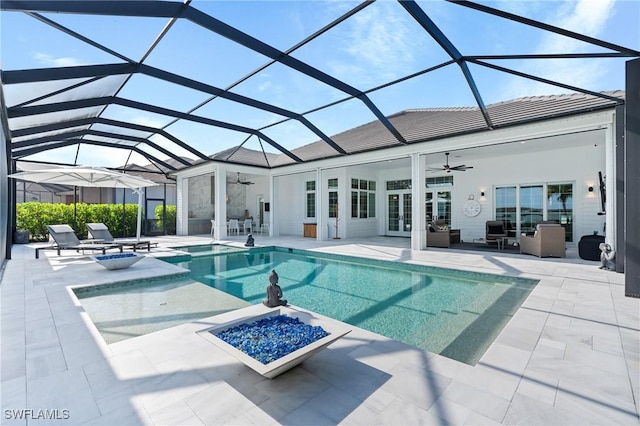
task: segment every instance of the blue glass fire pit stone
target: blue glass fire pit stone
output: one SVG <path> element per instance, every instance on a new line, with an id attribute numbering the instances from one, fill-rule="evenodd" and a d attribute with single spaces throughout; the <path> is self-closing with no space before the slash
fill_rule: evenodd
<path id="1" fill-rule="evenodd" d="M 144 256 L 137 253 L 119 253 L 117 254 L 111 254 L 99 255 L 91 256 L 92 259 L 105 268 L 109 270 L 125 269 L 129 267 L 137 262 L 143 258 Z"/>
<path id="2" fill-rule="evenodd" d="M 267 364 L 329 335 L 322 327 L 305 324 L 299 319 L 281 315 L 261 319 L 255 322 L 234 327 L 214 335 L 264 364 Z"/>
<path id="3" fill-rule="evenodd" d="M 136 257 L 136 255 L 132 253 L 122 253 L 120 254 L 99 255 L 98 254 L 95 258 L 102 261 L 106 260 L 110 260 L 128 258 Z"/>
<path id="4" fill-rule="evenodd" d="M 350 325 L 292 305 L 270 308 L 260 303 L 221 314 L 206 320 L 216 325 L 197 331 L 199 335 L 221 350 L 226 352 L 262 376 L 271 379 L 294 367 L 325 348 L 351 331 Z"/>

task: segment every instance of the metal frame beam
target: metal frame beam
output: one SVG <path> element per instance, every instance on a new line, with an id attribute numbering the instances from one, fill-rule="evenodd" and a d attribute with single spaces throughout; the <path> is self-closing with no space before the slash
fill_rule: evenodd
<path id="1" fill-rule="evenodd" d="M 256 52 L 268 57 L 286 66 L 361 100 L 379 120 L 394 136 L 400 143 L 407 144 L 404 138 L 370 99 L 361 91 L 317 69 L 247 34 L 192 7 L 185 9 L 184 17 L 188 20 Z"/>
<path id="2" fill-rule="evenodd" d="M 178 169 L 150 154 L 143 151 L 135 146 L 126 146 L 119 144 L 109 142 L 86 139 L 68 139 L 63 141 L 17 150 L 13 150 L 13 158 L 16 159 L 35 154 L 45 151 L 58 148 L 79 144 L 84 144 L 108 147 L 135 151 L 146 158 L 150 161 L 160 164 L 170 170 L 174 171 Z"/>
<path id="3" fill-rule="evenodd" d="M 5 85 L 29 83 L 47 81 L 63 80 L 104 76 L 121 75 L 135 73 L 139 64 L 132 63 L 90 65 L 63 67 L 44 68 L 17 70 L 6 70 L 2 71 L 2 80 Z"/>
<path id="4" fill-rule="evenodd" d="M 479 90 L 465 61 L 463 56 L 453 44 L 415 1 L 411 0 L 397 0 L 402 6 L 431 36 L 443 49 L 459 66 L 465 78 L 488 127 L 493 129 L 493 125 Z"/>
<path id="5" fill-rule="evenodd" d="M 640 56 L 640 51 L 638 51 L 581 34 L 558 27 L 527 18 L 466 0 L 445 0 L 452 3 L 513 21 L 568 37 L 618 52 L 631 57 L 636 57 Z"/>
<path id="6" fill-rule="evenodd" d="M 90 129 L 83 129 L 54 135 L 50 135 L 39 138 L 12 143 L 13 150 L 41 144 L 46 142 L 63 140 L 86 136 L 87 135 L 98 136 L 108 138 L 125 140 L 135 142 L 138 144 L 146 144 L 179 162 L 189 167 L 191 163 L 185 160 L 168 150 L 147 139 L 134 136 Z"/>
<path id="7" fill-rule="evenodd" d="M 569 85 L 555 81 L 546 79 L 510 69 L 493 64 L 475 60 L 469 60 L 469 61 L 478 65 L 493 69 L 513 75 L 517 76 L 566 89 L 613 101 L 619 104 L 624 104 L 624 100 L 622 99 L 611 96 L 601 93 L 591 91 L 574 86 Z"/>
<path id="8" fill-rule="evenodd" d="M 41 69 L 7 71 L 2 73 L 3 78 L 6 84 L 14 84 L 56 80 L 62 80 L 74 78 L 88 78 L 108 75 L 129 74 L 139 73 L 168 82 L 209 94 L 258 109 L 290 118 L 298 121 L 314 133 L 338 152 L 342 154 L 348 153 L 338 145 L 330 138 L 300 114 L 263 102 L 185 77 L 176 74 L 143 64 L 128 64 L 109 64 L 71 67 L 49 68 L 50 74 L 43 73 Z"/>
<path id="9" fill-rule="evenodd" d="M 85 77 L 94 79 L 121 74 L 129 76 L 135 73 L 140 73 L 211 94 L 213 99 L 218 96 L 298 121 L 312 131 L 341 154 L 347 153 L 305 118 L 311 111 L 299 114 L 249 98 L 229 92 L 230 88 L 222 89 L 151 67 L 137 63 L 37 13 L 41 12 L 142 17 L 163 17 L 171 20 L 164 33 L 176 19 L 184 19 L 267 57 L 272 60 L 250 76 L 276 62 L 280 63 L 349 95 L 346 99 L 317 108 L 322 109 L 357 97 L 401 143 L 407 143 L 367 95 L 373 91 L 393 84 L 406 78 L 385 84 L 367 91 L 362 91 L 291 56 L 291 52 L 373 3 L 369 1 L 364 2 L 286 51 L 281 51 L 191 6 L 188 0 L 184 2 L 149 0 L 115 0 L 107 2 L 80 2 L 73 0 L 3 0 L 0 4 L 0 10 L 21 11 L 65 33 L 128 62 L 123 64 L 110 64 L 60 69 L 48 69 L 13 71 L 2 71 L 2 78 L 6 84 L 32 81 L 41 81 L 83 78 L 76 73 L 94 73 Z M 414 0 L 399 0 L 400 5 L 430 34 L 453 60 L 460 67 L 489 127 L 493 127 L 481 96 L 468 67 L 468 62 L 525 78 L 614 101 L 621 106 L 624 100 L 534 76 L 484 62 L 481 60 L 617 57 L 640 57 L 640 51 L 627 48 L 465 0 L 446 0 L 452 3 L 575 39 L 613 51 L 602 53 L 531 55 L 487 55 L 463 56 L 453 43 L 446 37 Z M 178 120 L 183 119 L 224 128 L 257 136 L 297 162 L 303 161 L 260 132 L 265 128 L 253 129 L 190 114 L 208 101 L 201 104 L 187 114 L 117 97 L 117 90 L 114 96 L 96 99 L 109 99 L 102 106 L 116 104 L 171 116 Z M 37 100 L 31 100 L 7 110 L 12 114 L 17 114 L 42 113 L 48 106 L 24 106 Z M 54 108 L 64 105 L 63 109 L 55 109 L 50 112 L 91 106 L 95 100 L 82 100 L 75 104 L 66 103 L 48 104 Z M 159 133 L 203 159 L 210 159 L 169 134 L 162 134 L 160 129 L 153 129 L 153 133 Z M 40 101 L 53 95 L 49 94 L 36 99 Z M 101 118 L 97 117 L 90 125 L 98 123 Z M 155 48 L 155 42 L 147 53 Z M 125 128 L 131 124 L 119 124 Z"/>
<path id="10" fill-rule="evenodd" d="M 105 2 L 49 1 L 34 0 L 30 1 L 8 0 L 2 2 L 2 10 L 8 10 L 73 13 L 84 14 L 130 16 L 184 18 L 208 30 L 216 33 L 224 37 L 321 82 L 361 100 L 394 136 L 400 143 L 407 144 L 404 138 L 370 99 L 361 91 L 247 34 L 216 19 L 199 10 L 181 3 L 131 0 L 127 1 L 116 0 Z"/>
<path id="11" fill-rule="evenodd" d="M 42 114 L 82 108 L 92 107 L 109 104 L 115 104 L 167 116 L 175 117 L 190 121 L 236 131 L 243 133 L 258 135 L 272 146 L 298 163 L 304 161 L 261 132 L 257 130 L 200 116 L 185 113 L 165 108 L 126 99 L 113 97 L 99 97 L 97 98 L 85 99 L 40 105 L 28 106 L 17 108 L 8 108 L 8 118 L 28 116 L 36 114 Z"/>
<path id="12" fill-rule="evenodd" d="M 13 138 L 26 136 L 41 133 L 69 128 L 83 126 L 89 126 L 93 124 L 100 124 L 124 128 L 151 133 L 158 134 L 168 139 L 177 145 L 204 160 L 211 160 L 209 157 L 172 135 L 165 130 L 138 124 L 125 122 L 99 117 L 90 117 L 62 122 L 52 123 L 40 126 L 16 130 L 11 133 Z"/>
<path id="13" fill-rule="evenodd" d="M 111 0 L 106 2 L 96 1 L 54 0 L 3 0 L 0 5 L 0 9 L 3 10 L 58 13 L 57 12 L 77 14 L 131 16 L 132 17 L 163 17 L 167 18 L 178 17 L 183 7 L 183 3 L 170 1 L 144 0 Z"/>
<path id="14" fill-rule="evenodd" d="M 635 59 L 626 63 L 626 93 L 627 97 L 625 107 L 624 168 L 624 222 L 618 226 L 624 226 L 624 256 L 625 296 L 640 298 L 640 222 L 637 218 L 640 207 L 640 193 L 638 189 L 640 185 L 640 59 Z"/>

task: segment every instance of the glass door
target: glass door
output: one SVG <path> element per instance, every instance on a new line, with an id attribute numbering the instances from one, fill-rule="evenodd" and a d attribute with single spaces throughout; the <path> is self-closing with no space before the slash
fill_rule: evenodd
<path id="1" fill-rule="evenodd" d="M 387 197 L 387 213 L 388 218 L 387 235 L 392 236 L 405 236 L 409 237 L 411 233 L 412 221 L 412 197 L 410 192 L 388 192 Z"/>
<path id="2" fill-rule="evenodd" d="M 567 242 L 573 242 L 573 216 L 574 212 L 573 207 L 573 186 L 570 182 L 565 184 L 549 184 L 547 187 L 547 220 L 559 223 L 565 228 L 565 237 Z"/>
<path id="3" fill-rule="evenodd" d="M 543 185 L 532 185 L 528 186 L 520 186 L 520 233 L 530 233 L 534 232 L 538 223 L 544 220 L 544 206 Z"/>
<path id="4" fill-rule="evenodd" d="M 426 191 L 426 220 L 427 224 L 438 219 L 442 220 L 446 220 L 447 224 L 451 225 L 451 191 L 448 190 L 444 191 Z"/>
<path id="5" fill-rule="evenodd" d="M 147 198 L 145 205 L 144 235 L 150 236 L 153 235 L 162 235 L 166 233 L 166 222 L 165 199 L 159 199 Z M 155 215 L 159 213 L 159 217 Z"/>
<path id="6" fill-rule="evenodd" d="M 503 222 L 509 237 L 516 237 L 519 233 L 517 227 L 521 225 L 517 215 L 518 204 L 517 195 L 517 190 L 516 186 L 508 186 L 506 187 L 497 187 L 495 191 L 495 219 Z"/>

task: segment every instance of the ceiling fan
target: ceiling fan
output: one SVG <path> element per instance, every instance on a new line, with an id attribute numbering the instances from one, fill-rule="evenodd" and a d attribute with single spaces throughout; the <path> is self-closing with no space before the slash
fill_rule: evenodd
<path id="1" fill-rule="evenodd" d="M 446 171 L 448 174 L 452 171 L 466 171 L 467 169 L 471 169 L 474 167 L 472 166 L 461 165 L 455 166 L 450 166 L 448 162 L 449 154 L 451 154 L 447 152 L 446 154 L 445 152 L 446 158 L 446 162 L 443 166 L 442 168 L 430 168 L 426 169 L 434 172 L 439 171 Z"/>
<path id="2" fill-rule="evenodd" d="M 228 181 L 228 183 L 233 184 L 251 185 L 255 183 L 248 181 L 244 181 L 240 180 L 240 172 L 238 172 L 236 181 Z"/>

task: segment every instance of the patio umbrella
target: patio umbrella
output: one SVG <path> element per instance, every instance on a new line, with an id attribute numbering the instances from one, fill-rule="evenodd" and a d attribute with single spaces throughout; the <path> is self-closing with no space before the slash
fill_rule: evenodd
<path id="1" fill-rule="evenodd" d="M 10 177 L 21 180 L 39 183 L 47 183 L 85 187 L 95 187 L 118 188 L 132 189 L 138 196 L 137 230 L 136 236 L 139 241 L 141 230 L 142 196 L 142 188 L 157 185 L 155 182 L 138 176 L 112 171 L 104 168 L 88 166 L 68 166 L 66 167 L 54 167 L 23 171 L 9 175 Z"/>

